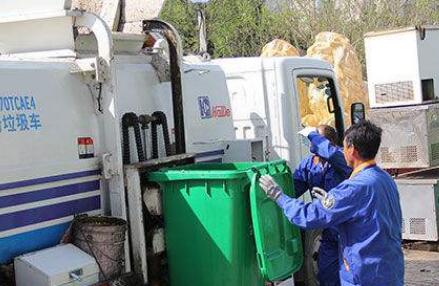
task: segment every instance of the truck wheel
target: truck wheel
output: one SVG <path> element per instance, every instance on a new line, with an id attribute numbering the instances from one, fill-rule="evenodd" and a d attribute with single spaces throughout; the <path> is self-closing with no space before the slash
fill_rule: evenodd
<path id="1" fill-rule="evenodd" d="M 305 285 L 310 286 L 319 286 L 318 278 L 317 273 L 318 275 L 318 258 L 319 250 L 321 242 L 320 242 L 322 230 L 312 230 L 305 232 L 304 251 L 304 265 Z"/>

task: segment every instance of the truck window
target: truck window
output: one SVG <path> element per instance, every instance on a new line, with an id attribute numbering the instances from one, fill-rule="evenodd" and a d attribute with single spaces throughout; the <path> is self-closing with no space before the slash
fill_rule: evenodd
<path id="1" fill-rule="evenodd" d="M 310 76 L 301 76 L 296 78 L 296 84 L 297 92 L 299 96 L 301 125 L 304 127 L 316 127 L 323 124 L 332 126 L 336 128 L 336 116 L 334 102 L 332 94 L 336 92 L 332 80 L 326 77 Z"/>
<path id="2" fill-rule="evenodd" d="M 342 140 L 344 133 L 344 126 L 342 110 L 338 100 L 337 91 L 335 87 L 335 83 L 333 79 L 329 77 L 308 75 L 304 76 L 303 75 L 296 78 L 296 86 L 300 109 L 300 123 L 301 127 L 316 127 L 320 125 L 330 125 L 336 129 L 339 137 L 339 144 L 342 144 Z"/>

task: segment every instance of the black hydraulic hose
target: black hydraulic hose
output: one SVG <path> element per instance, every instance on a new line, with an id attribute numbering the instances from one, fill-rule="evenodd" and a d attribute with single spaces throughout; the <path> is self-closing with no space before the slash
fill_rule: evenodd
<path id="1" fill-rule="evenodd" d="M 152 31 L 160 31 L 166 39 L 169 47 L 170 66 L 172 97 L 175 136 L 176 154 L 182 154 L 186 152 L 183 105 L 182 83 L 181 76 L 181 69 L 180 65 L 181 61 L 181 41 L 174 27 L 171 25 L 165 22 L 157 20 L 143 20 L 143 30 L 146 34 Z"/>
<path id="2" fill-rule="evenodd" d="M 165 149 L 166 155 L 166 156 L 170 156 L 172 155 L 170 139 L 168 126 L 166 117 L 164 117 L 164 121 L 162 123 L 162 128 L 164 136 Z"/>
<path id="3" fill-rule="evenodd" d="M 122 120 L 122 129 L 123 149 L 123 164 L 130 164 L 131 160 L 130 159 L 130 149 L 129 134 L 130 120 L 131 114 L 127 113 L 123 115 Z"/>
<path id="4" fill-rule="evenodd" d="M 166 115 L 164 112 L 160 111 L 157 111 L 152 114 L 153 117 L 157 118 L 158 124 L 162 125 L 162 129 L 164 141 L 166 156 L 171 156 L 171 145 L 170 141 L 169 132 Z"/>
<path id="5" fill-rule="evenodd" d="M 152 157 L 153 159 L 157 159 L 159 155 L 158 152 L 158 143 L 157 124 L 157 120 L 154 120 L 151 124 L 151 132 L 152 150 Z"/>
<path id="6" fill-rule="evenodd" d="M 143 149 L 141 134 L 140 129 L 139 123 L 137 117 L 137 122 L 134 124 L 133 129 L 134 127 L 134 132 L 136 144 L 138 156 L 139 161 L 141 162 L 145 161 L 145 157 Z"/>
<path id="7" fill-rule="evenodd" d="M 144 139 L 144 154 L 146 159 L 148 156 L 147 148 L 148 146 L 148 138 L 147 131 L 149 127 L 148 127 L 151 122 L 153 122 L 154 118 L 152 116 L 144 114 L 138 116 L 139 122 L 143 131 Z"/>
<path id="8" fill-rule="evenodd" d="M 122 126 L 123 148 L 123 164 L 131 164 L 130 153 L 129 127 L 133 127 L 136 143 L 136 147 L 139 161 L 145 161 L 145 156 L 143 150 L 142 140 L 141 136 L 139 123 L 139 119 L 135 113 L 129 112 L 131 113 L 125 113 L 122 118 Z"/>

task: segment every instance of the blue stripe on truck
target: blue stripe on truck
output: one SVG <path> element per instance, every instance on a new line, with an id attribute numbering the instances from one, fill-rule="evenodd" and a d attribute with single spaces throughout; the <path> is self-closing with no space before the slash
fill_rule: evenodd
<path id="1" fill-rule="evenodd" d="M 7 195 L 0 197 L 0 207 L 4 213 L 0 215 L 0 233 L 11 231 L 10 235 L 3 233 L 0 239 L 0 264 L 10 262 L 15 256 L 56 245 L 59 241 L 70 223 L 65 221 L 74 215 L 101 210 L 101 196 L 93 193 L 100 190 L 100 179 L 95 177 L 101 174 L 101 170 L 85 170 L 75 172 L 11 182 L 0 184 L 0 191 L 9 190 Z M 19 209 L 21 205 L 35 203 L 33 208 Z M 72 200 L 69 196 L 81 194 L 85 194 L 83 198 Z M 84 178 L 83 182 L 72 183 L 67 180 Z M 54 199 L 58 202 L 52 202 L 49 206 L 45 200 Z M 55 183 L 54 186 L 38 186 L 47 183 Z M 29 187 L 28 190 L 18 190 L 23 187 Z M 10 208 L 7 213 L 5 208 Z M 56 220 L 65 218 L 61 221 Z"/>
<path id="2" fill-rule="evenodd" d="M 26 226 L 43 222 L 74 215 L 100 209 L 101 205 L 100 196 L 95 196 L 93 197 L 85 198 L 41 207 L 0 215 L 0 231 L 4 231 Z"/>
<path id="3" fill-rule="evenodd" d="M 37 178 L 33 179 L 19 181 L 0 184 L 0 191 L 4 190 L 30 186 L 34 185 L 54 182 L 85 177 L 91 176 L 98 175 L 100 174 L 100 170 L 87 170 L 89 171 L 84 171 L 64 174 L 46 177 Z"/>
<path id="4" fill-rule="evenodd" d="M 69 226 L 71 222 L 66 222 L 68 223 L 63 223 L 23 233 L 14 235 L 9 237 L 0 238 L 0 264 L 11 263 L 14 257 L 37 250 L 47 248 L 59 244 L 60 240 L 62 236 Z"/>
<path id="5" fill-rule="evenodd" d="M 12 206 L 50 199 L 56 198 L 99 190 L 100 188 L 100 180 L 94 180 L 94 181 L 72 184 L 61 186 L 23 193 L 16 194 L 0 197 L 0 208 L 10 207 Z"/>

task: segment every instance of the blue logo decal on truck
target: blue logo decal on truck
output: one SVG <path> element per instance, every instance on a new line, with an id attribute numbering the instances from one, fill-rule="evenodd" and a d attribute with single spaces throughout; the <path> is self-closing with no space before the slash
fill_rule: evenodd
<path id="1" fill-rule="evenodd" d="M 198 98 L 198 102 L 200 113 L 201 120 L 202 119 L 208 119 L 212 117 L 212 115 L 209 97 L 207 96 L 201 96 L 199 97 Z"/>
<path id="2" fill-rule="evenodd" d="M 32 96 L 0 96 L 0 132 L 11 132 L 34 131 L 39 131 L 42 127 L 40 116 L 37 111 L 36 99 Z"/>

